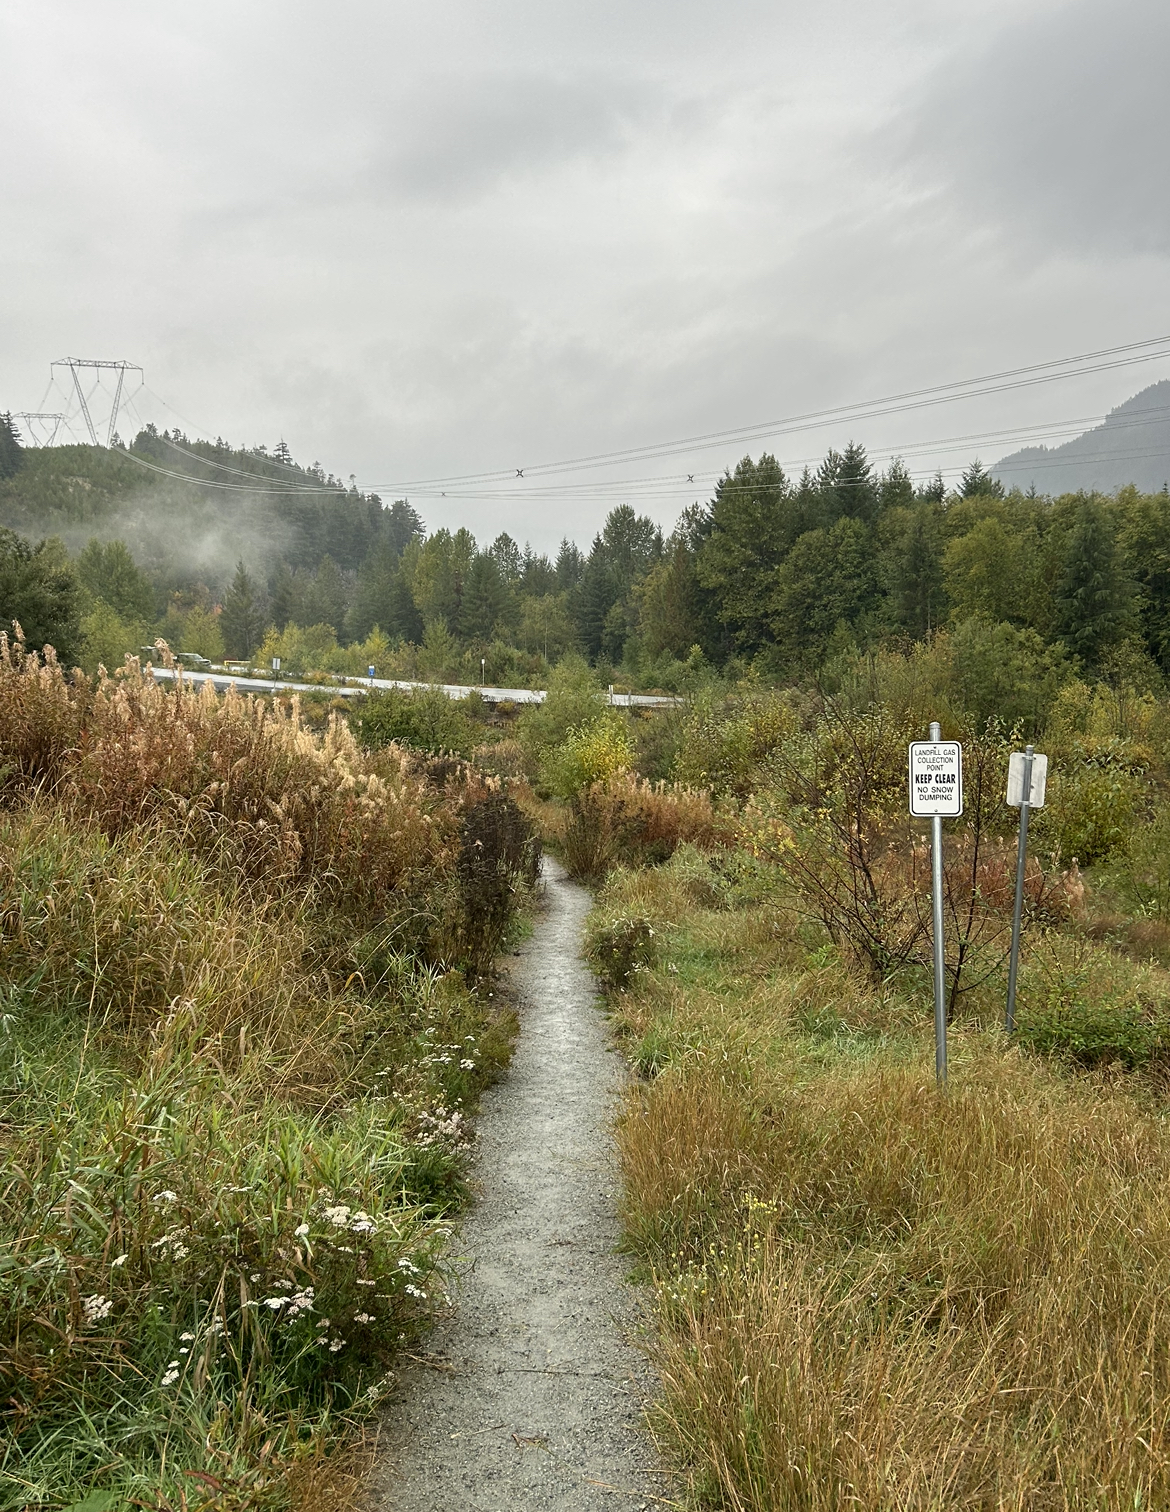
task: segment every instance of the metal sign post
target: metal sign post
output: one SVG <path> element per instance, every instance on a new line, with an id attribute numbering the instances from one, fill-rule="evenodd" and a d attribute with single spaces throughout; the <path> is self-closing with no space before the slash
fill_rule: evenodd
<path id="1" fill-rule="evenodd" d="M 912 743 L 909 748 L 909 812 L 916 817 L 930 817 L 932 822 L 932 904 L 934 1007 L 936 1051 L 936 1080 L 941 1087 L 947 1082 L 947 1038 L 943 911 L 942 818 L 962 815 L 962 754 L 959 742 L 942 742 L 940 723 L 931 722 L 929 741 Z"/>
<path id="2" fill-rule="evenodd" d="M 1047 764 L 1047 755 L 1034 752 L 1033 746 L 1028 745 L 1023 753 L 1011 753 L 1009 761 L 1007 805 L 1019 807 L 1020 811 L 1015 892 L 1009 966 L 1005 1028 L 1010 1035 L 1015 1029 L 1015 1008 L 1023 900 L 1025 880 L 1028 826 L 1030 809 L 1044 806 Z"/>

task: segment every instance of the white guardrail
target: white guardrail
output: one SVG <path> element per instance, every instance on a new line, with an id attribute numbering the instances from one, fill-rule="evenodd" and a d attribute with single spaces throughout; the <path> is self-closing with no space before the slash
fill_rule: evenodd
<path id="1" fill-rule="evenodd" d="M 487 703 L 495 705 L 506 703 L 530 705 L 543 703 L 547 696 L 546 690 L 539 690 L 473 685 L 436 684 L 419 681 L 355 678 L 332 684 L 309 683 L 281 678 L 265 678 L 224 670 L 198 671 L 186 668 L 171 669 L 149 665 L 156 681 L 174 681 L 178 674 L 184 683 L 196 686 L 209 682 L 221 693 L 231 685 L 240 690 L 271 694 L 300 692 L 350 697 L 359 696 L 373 689 L 391 689 L 410 690 L 437 687 L 453 701 L 477 694 Z M 614 707 L 668 707 L 680 705 L 684 700 L 671 696 L 611 692 L 606 695 L 606 701 Z"/>

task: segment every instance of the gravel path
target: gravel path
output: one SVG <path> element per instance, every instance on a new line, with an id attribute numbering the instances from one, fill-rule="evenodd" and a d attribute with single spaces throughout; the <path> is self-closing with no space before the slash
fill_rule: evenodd
<path id="1" fill-rule="evenodd" d="M 641 1357 L 628 1341 L 641 1323 L 637 1296 L 626 1282 L 624 1261 L 616 1255 L 618 1167 L 609 1128 L 624 1072 L 595 1001 L 595 981 L 577 956 L 590 897 L 546 856 L 544 903 L 516 967 L 521 1029 L 510 1073 L 483 1098 L 475 1176 L 479 1196 L 462 1225 L 463 1266 L 454 1316 L 430 1337 L 430 1367 L 405 1371 L 392 1398 L 372 1505 L 379 1512 L 573 1512 L 658 1506 L 669 1491 L 638 1421 L 649 1385 Z"/>

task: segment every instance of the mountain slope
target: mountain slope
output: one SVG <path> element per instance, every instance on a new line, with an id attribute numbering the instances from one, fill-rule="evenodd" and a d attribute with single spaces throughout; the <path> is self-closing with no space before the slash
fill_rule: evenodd
<path id="1" fill-rule="evenodd" d="M 1141 391 L 1109 413 L 1104 423 L 1057 447 L 1028 446 L 1001 459 L 991 470 L 993 475 L 1008 488 L 1017 487 L 1025 491 L 1034 486 L 1039 493 L 1055 496 L 1078 490 L 1112 492 L 1131 482 L 1142 492 L 1157 492 L 1170 478 L 1170 380 L 1164 380 Z"/>

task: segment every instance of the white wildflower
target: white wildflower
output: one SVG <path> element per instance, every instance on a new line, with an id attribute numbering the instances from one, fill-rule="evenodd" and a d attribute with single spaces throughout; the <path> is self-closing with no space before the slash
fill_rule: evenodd
<path id="1" fill-rule="evenodd" d="M 351 1210 L 348 1205 L 338 1205 L 324 1209 L 323 1218 L 328 1222 L 339 1228 L 343 1228 L 347 1226 Z"/>
<path id="2" fill-rule="evenodd" d="M 177 1194 L 171 1190 L 162 1190 L 154 1195 L 152 1202 L 171 1204 L 177 1200 Z"/>
<path id="3" fill-rule="evenodd" d="M 113 1301 L 101 1295 L 93 1295 L 83 1299 L 83 1311 L 86 1324 L 92 1325 L 106 1318 L 113 1308 Z"/>
<path id="4" fill-rule="evenodd" d="M 172 1259 L 177 1261 L 186 1258 L 189 1253 L 188 1247 L 179 1242 L 175 1242 L 172 1249 Z"/>
<path id="5" fill-rule="evenodd" d="M 180 1338 L 181 1342 L 193 1342 L 195 1337 L 193 1333 L 189 1331 L 181 1333 Z"/>
<path id="6" fill-rule="evenodd" d="M 294 1231 L 295 1236 L 299 1238 L 303 1238 L 307 1237 L 310 1231 L 310 1227 L 308 1223 L 301 1223 Z"/>
<path id="7" fill-rule="evenodd" d="M 410 1283 L 405 1286 L 406 1293 L 413 1296 L 426 1301 L 426 1292 Z"/>
<path id="8" fill-rule="evenodd" d="M 468 1070 L 473 1070 L 476 1066 L 476 1062 L 471 1059 L 462 1059 L 460 1062 L 461 1069 Z"/>
<path id="9" fill-rule="evenodd" d="M 181 1361 L 177 1359 L 169 1363 L 169 1364 L 161 1380 L 162 1387 L 168 1387 L 174 1384 L 178 1380 L 181 1370 Z"/>
<path id="10" fill-rule="evenodd" d="M 360 1324 L 368 1324 L 375 1321 L 374 1316 L 364 1312 L 354 1315 L 354 1322 Z"/>
<path id="11" fill-rule="evenodd" d="M 289 1299 L 288 1311 L 286 1317 L 290 1319 L 296 1318 L 302 1314 L 313 1310 L 314 1289 L 309 1287 L 297 1292 Z"/>
<path id="12" fill-rule="evenodd" d="M 349 1224 L 350 1230 L 355 1233 L 376 1232 L 376 1223 L 368 1214 L 360 1210 L 353 1214 Z"/>
<path id="13" fill-rule="evenodd" d="M 343 1338 L 337 1337 L 329 1341 L 329 1349 L 331 1353 L 335 1353 L 344 1347 L 346 1341 Z"/>
<path id="14" fill-rule="evenodd" d="M 288 1298 L 281 1296 L 275 1296 L 264 1299 L 263 1304 L 275 1312 L 287 1304 Z"/>
<path id="15" fill-rule="evenodd" d="M 111 1264 L 114 1269 L 125 1264 L 128 1259 L 128 1254 L 124 1253 L 114 1259 Z"/>

